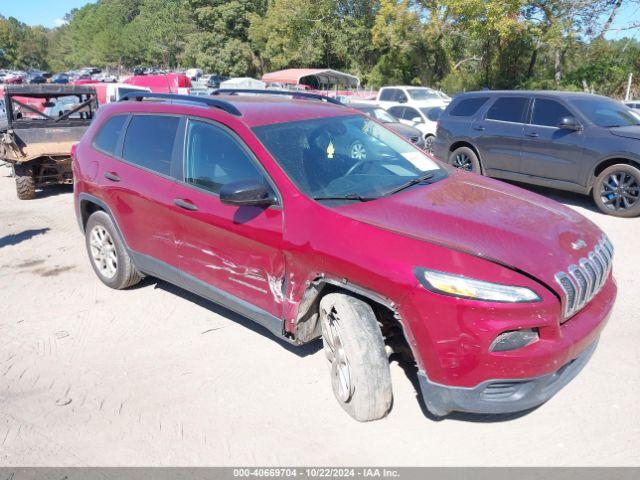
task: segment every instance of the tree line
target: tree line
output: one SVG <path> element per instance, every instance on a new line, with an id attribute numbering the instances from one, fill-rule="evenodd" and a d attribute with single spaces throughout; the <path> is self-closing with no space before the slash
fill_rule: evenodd
<path id="1" fill-rule="evenodd" d="M 386 84 L 420 84 L 438 87 L 450 92 L 482 88 L 555 88 L 593 91 L 609 95 L 623 95 L 629 73 L 640 76 L 640 43 L 632 38 L 609 40 L 605 38 L 622 6 L 639 0 L 100 0 L 68 13 L 60 27 L 51 29 L 23 24 L 13 18 L 0 18 L 0 67 L 37 68 L 59 71 L 90 65 L 122 69 L 142 65 L 169 68 L 199 67 L 206 71 L 231 76 L 258 76 L 265 72 L 290 67 L 324 67 L 342 70 L 358 75 L 366 85 L 376 87 Z"/>

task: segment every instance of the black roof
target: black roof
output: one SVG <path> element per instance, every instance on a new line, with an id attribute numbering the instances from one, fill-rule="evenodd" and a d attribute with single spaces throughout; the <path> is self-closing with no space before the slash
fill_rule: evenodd
<path id="1" fill-rule="evenodd" d="M 8 85 L 4 87 L 5 95 L 14 96 L 40 97 L 45 98 L 56 95 L 90 94 L 96 95 L 96 89 L 89 85 L 48 84 L 29 84 L 27 85 Z"/>

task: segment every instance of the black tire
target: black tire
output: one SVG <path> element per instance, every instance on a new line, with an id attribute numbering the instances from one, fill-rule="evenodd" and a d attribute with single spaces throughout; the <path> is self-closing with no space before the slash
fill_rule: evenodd
<path id="1" fill-rule="evenodd" d="M 122 239 L 119 234 L 110 216 L 105 211 L 97 211 L 89 217 L 85 230 L 85 242 L 90 262 L 94 271 L 100 280 L 106 285 L 115 289 L 124 289 L 136 284 L 144 277 L 136 268 L 133 264 Z M 94 228 L 98 233 L 102 228 L 108 235 L 109 241 L 102 242 L 104 245 L 108 244 L 110 250 L 114 251 L 115 255 L 115 272 L 112 276 L 107 274 L 101 267 L 92 250 L 92 243 Z M 109 265 L 113 266 L 113 262 Z"/>
<path id="2" fill-rule="evenodd" d="M 432 154 L 433 152 L 433 145 L 435 140 L 435 136 L 430 134 L 426 134 L 424 138 L 424 148 L 427 152 Z"/>
<path id="3" fill-rule="evenodd" d="M 14 174 L 16 186 L 17 197 L 21 200 L 30 200 L 36 198 L 36 190 L 35 179 L 32 170 L 29 168 L 14 168 Z"/>
<path id="4" fill-rule="evenodd" d="M 393 398 L 389 364 L 384 342 L 376 317 L 371 307 L 365 302 L 349 295 L 338 293 L 329 293 L 320 300 L 320 318 L 324 347 L 331 364 L 332 387 L 336 398 L 344 410 L 358 421 L 370 421 L 382 418 L 387 415 L 391 407 Z"/>
<path id="5" fill-rule="evenodd" d="M 595 203 L 602 212 L 609 215 L 628 218 L 635 217 L 640 215 L 640 169 L 628 164 L 617 164 L 606 168 L 597 178 L 594 184 L 592 192 L 592 196 Z M 616 186 L 616 181 L 621 184 Z"/>
<path id="6" fill-rule="evenodd" d="M 456 149 L 449 155 L 449 164 L 457 168 L 479 174 L 481 174 L 481 166 L 477 155 L 471 148 L 462 146 Z"/>

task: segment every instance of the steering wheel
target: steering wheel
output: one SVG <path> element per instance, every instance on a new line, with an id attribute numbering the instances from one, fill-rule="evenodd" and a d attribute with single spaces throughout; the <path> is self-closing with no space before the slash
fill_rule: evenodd
<path id="1" fill-rule="evenodd" d="M 351 175 L 355 170 L 368 163 L 377 163 L 380 161 L 377 159 L 364 159 L 357 162 L 351 167 L 350 167 L 344 175 L 344 177 Z"/>

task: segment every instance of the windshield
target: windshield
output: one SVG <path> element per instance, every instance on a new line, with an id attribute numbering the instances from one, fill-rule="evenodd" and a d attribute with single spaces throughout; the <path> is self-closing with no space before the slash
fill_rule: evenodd
<path id="1" fill-rule="evenodd" d="M 425 100 L 441 100 L 441 98 L 436 91 L 426 88 L 413 88 L 411 89 L 407 89 L 408 93 L 412 100 L 418 100 L 416 101 Z"/>
<path id="2" fill-rule="evenodd" d="M 628 107 L 616 101 L 597 97 L 595 98 L 579 98 L 572 101 L 589 120 L 598 126 L 608 128 L 613 127 L 635 125 L 640 124 L 638 118 L 632 113 Z"/>
<path id="3" fill-rule="evenodd" d="M 338 197 L 345 196 L 375 198 L 386 194 L 411 180 L 421 177 L 427 172 L 433 172 L 432 182 L 442 178 L 447 174 L 430 157 L 391 131 L 364 115 L 356 115 L 316 119 L 255 127 L 253 131 L 285 172 L 302 192 L 311 197 Z"/>

